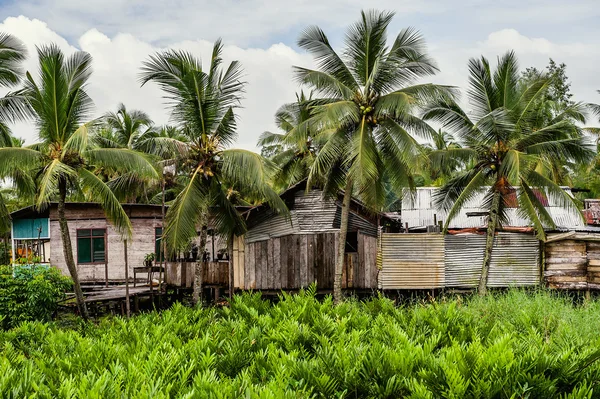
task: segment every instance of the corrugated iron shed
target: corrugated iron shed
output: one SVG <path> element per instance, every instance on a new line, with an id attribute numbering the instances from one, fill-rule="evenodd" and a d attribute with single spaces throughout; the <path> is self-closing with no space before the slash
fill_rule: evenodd
<path id="1" fill-rule="evenodd" d="M 433 199 L 436 187 L 419 187 L 413 195 L 407 195 L 402 202 L 402 223 L 408 223 L 409 229 L 422 228 L 435 224 L 433 219 L 446 222 L 447 212 L 435 208 Z M 486 226 L 487 216 L 468 216 L 468 214 L 485 212 L 480 206 L 486 193 L 482 192 L 467 202 L 462 210 L 450 223 L 449 228 L 456 229 L 482 227 Z M 585 229 L 586 225 L 581 215 L 565 209 L 554 202 L 552 197 L 548 196 L 548 204 L 546 208 L 552 217 L 559 230 L 570 230 Z M 520 217 L 518 208 L 508 208 L 507 212 L 509 220 L 508 226 L 515 227 L 531 226 L 527 219 Z M 572 195 L 569 188 L 564 188 L 568 194 Z"/>

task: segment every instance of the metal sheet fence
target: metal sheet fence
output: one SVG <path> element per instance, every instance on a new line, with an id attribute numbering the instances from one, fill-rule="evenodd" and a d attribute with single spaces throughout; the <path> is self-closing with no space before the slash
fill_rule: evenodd
<path id="1" fill-rule="evenodd" d="M 448 287 L 457 288 L 472 288 L 477 286 L 480 278 L 486 239 L 484 235 L 473 234 L 455 235 L 386 233 L 381 235 L 380 249 L 381 267 L 379 286 L 383 289 L 427 289 Z M 527 286 L 540 284 L 540 265 L 539 242 L 534 236 L 515 233 L 500 233 L 495 237 L 487 286 L 494 287 Z"/>
<path id="2" fill-rule="evenodd" d="M 513 233 L 500 233 L 495 237 L 488 279 L 488 287 L 528 286 L 540 284 L 540 268 L 539 241 L 532 235 Z M 471 288 L 477 286 L 480 278 L 486 239 L 485 235 L 466 234 L 462 235 L 449 236 L 445 237 L 445 270 L 447 287 L 456 287 Z"/>
<path id="3" fill-rule="evenodd" d="M 379 274 L 379 288 L 384 289 L 412 289 L 443 288 L 445 283 L 444 266 L 444 237 L 440 234 L 410 234 L 382 233 L 381 238 L 380 252 L 382 269 Z"/>

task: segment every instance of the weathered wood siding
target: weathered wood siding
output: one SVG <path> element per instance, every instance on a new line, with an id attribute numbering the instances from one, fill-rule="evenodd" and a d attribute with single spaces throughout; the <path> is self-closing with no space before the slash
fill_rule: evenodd
<path id="1" fill-rule="evenodd" d="M 122 238 L 105 217 L 104 211 L 98 206 L 86 204 L 68 204 L 66 211 L 74 258 L 77 264 L 77 229 L 106 229 L 106 263 L 98 264 L 78 264 L 77 268 L 81 282 L 104 282 L 108 273 L 108 281 L 125 281 L 123 242 Z M 160 209 L 153 208 L 147 209 L 142 206 L 126 206 L 123 207 L 130 217 L 133 230 L 133 235 L 128 246 L 128 258 L 129 276 L 133 279 L 133 268 L 142 266 L 146 254 L 155 252 L 155 228 L 161 226 Z M 50 231 L 51 247 L 49 256 L 51 264 L 57 266 L 65 275 L 69 275 L 64 255 L 59 223 L 57 217 L 56 207 L 52 206 L 50 210 Z"/>
<path id="2" fill-rule="evenodd" d="M 600 288 L 600 242 L 586 242 L 587 256 L 587 276 L 588 288 L 592 288 L 596 289 Z"/>
<path id="3" fill-rule="evenodd" d="M 500 232 L 495 236 L 488 278 L 488 287 L 530 286 L 539 284 L 541 277 L 539 251 L 540 244 L 538 239 L 532 235 Z M 486 236 L 477 234 L 463 234 L 445 236 L 445 263 L 446 287 L 473 288 L 477 286 L 480 279 L 486 240 Z"/>
<path id="4" fill-rule="evenodd" d="M 234 283 L 234 288 L 239 289 L 243 289 L 244 285 L 245 273 L 244 265 L 245 253 L 245 243 L 244 236 L 238 236 L 234 237 L 233 248 L 233 253 Z"/>
<path id="5" fill-rule="evenodd" d="M 194 273 L 196 265 L 196 262 L 167 262 L 166 267 L 166 281 L 168 285 L 176 287 L 187 288 L 191 288 L 193 285 Z M 203 286 L 210 285 L 228 285 L 228 279 L 229 273 L 228 266 L 228 262 L 224 261 L 218 262 L 212 261 L 205 264 L 203 270 Z"/>
<path id="6" fill-rule="evenodd" d="M 319 233 L 315 234 L 294 234 L 251 243 L 245 242 L 244 256 L 243 285 L 238 286 L 243 289 L 270 290 L 300 289 L 316 282 L 318 289 L 332 289 L 334 277 L 335 263 L 338 245 L 338 233 Z M 345 265 L 342 276 L 342 288 L 376 288 L 377 277 L 376 254 L 377 242 L 375 237 L 359 234 L 359 252 L 345 254 Z"/>
<path id="7" fill-rule="evenodd" d="M 444 236 L 440 234 L 416 234 L 382 233 L 381 238 L 381 265 L 382 269 L 379 275 L 379 286 L 383 289 L 420 289 L 441 288 L 445 285 L 444 264 Z"/>
<path id="8" fill-rule="evenodd" d="M 546 282 L 550 288 L 567 289 L 581 289 L 600 288 L 600 242 L 589 242 L 577 240 L 563 240 L 545 244 L 545 266 L 544 277 Z"/>

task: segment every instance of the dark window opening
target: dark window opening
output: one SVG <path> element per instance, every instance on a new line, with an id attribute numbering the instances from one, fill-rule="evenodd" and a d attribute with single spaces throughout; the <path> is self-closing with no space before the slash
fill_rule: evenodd
<path id="1" fill-rule="evenodd" d="M 78 264 L 93 263 L 106 263 L 106 229 L 79 229 L 77 232 L 77 260 Z"/>
<path id="2" fill-rule="evenodd" d="M 164 261 L 162 239 L 163 232 L 162 227 L 156 227 L 155 230 L 155 260 L 156 262 L 160 262 Z"/>
<path id="3" fill-rule="evenodd" d="M 358 252 L 358 233 L 356 232 L 347 232 L 345 249 L 345 253 L 354 253 Z"/>

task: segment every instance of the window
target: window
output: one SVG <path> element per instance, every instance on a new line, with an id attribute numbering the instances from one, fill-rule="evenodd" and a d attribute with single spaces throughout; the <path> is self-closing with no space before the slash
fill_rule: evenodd
<path id="1" fill-rule="evenodd" d="M 358 252 L 357 247 L 358 249 L 358 233 L 356 232 L 347 232 L 345 249 L 345 253 L 354 253 Z"/>
<path id="2" fill-rule="evenodd" d="M 155 256 L 156 261 L 164 261 L 164 259 L 162 255 L 162 236 L 163 232 L 161 227 L 157 227 L 156 229 L 155 227 L 155 249 L 154 254 L 155 252 L 156 258 Z"/>
<path id="3" fill-rule="evenodd" d="M 77 231 L 77 260 L 78 264 L 93 263 L 105 263 L 106 259 L 106 229 L 81 229 Z"/>

